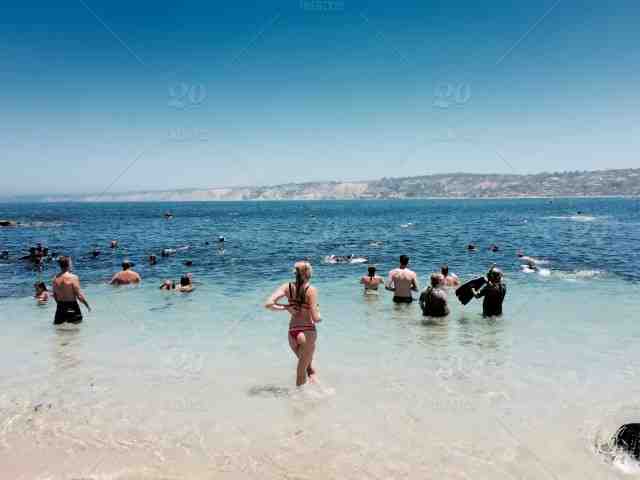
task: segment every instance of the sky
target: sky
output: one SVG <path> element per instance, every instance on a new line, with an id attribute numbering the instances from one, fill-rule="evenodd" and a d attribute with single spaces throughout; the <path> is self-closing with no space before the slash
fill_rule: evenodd
<path id="1" fill-rule="evenodd" d="M 338 0 L 141 2 L 74 0 L 63 2 L 18 2 L 0 7 L 0 190 L 6 195 L 91 193 L 274 184 L 322 180 L 358 180 L 452 172 L 513 173 L 640 167 L 640 39 L 637 27 L 640 5 L 637 1 L 491 1 L 408 2 Z"/>

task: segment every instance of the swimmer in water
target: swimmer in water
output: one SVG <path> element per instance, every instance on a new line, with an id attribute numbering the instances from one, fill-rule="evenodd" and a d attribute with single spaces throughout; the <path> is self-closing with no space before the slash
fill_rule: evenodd
<path id="1" fill-rule="evenodd" d="M 6 260 L 9 259 L 9 251 L 7 250 L 5 250 L 0 253 L 0 259 Z"/>
<path id="2" fill-rule="evenodd" d="M 182 263 L 186 266 L 193 266 L 193 261 L 191 260 L 187 260 Z"/>
<path id="3" fill-rule="evenodd" d="M 167 257 L 175 254 L 177 250 L 166 248 L 161 251 L 161 256 L 163 257 Z"/>
<path id="4" fill-rule="evenodd" d="M 495 253 L 499 251 L 499 247 L 495 244 L 492 244 L 489 248 L 490 251 Z"/>
<path id="5" fill-rule="evenodd" d="M 308 376 L 311 381 L 315 380 L 315 371 L 312 365 L 313 357 L 315 351 L 317 338 L 316 324 L 321 321 L 317 300 L 317 289 L 310 284 L 312 269 L 310 263 L 302 261 L 295 264 L 295 283 L 286 283 L 280 286 L 269 298 L 264 305 L 267 309 L 275 311 L 287 311 L 290 315 L 288 338 L 290 347 L 298 359 L 296 374 L 296 386 L 305 385 Z M 285 297 L 288 301 L 286 305 L 277 302 Z"/>
<path id="6" fill-rule="evenodd" d="M 492 267 L 487 274 L 487 282 L 479 291 L 473 290 L 474 298 L 479 298 L 484 297 L 483 302 L 483 316 L 488 317 L 501 316 L 503 312 L 502 308 L 507 289 L 506 284 L 502 281 L 503 277 L 501 270 L 494 267 Z"/>
<path id="7" fill-rule="evenodd" d="M 57 305 L 54 322 L 55 325 L 66 323 L 70 323 L 77 324 L 83 322 L 82 314 L 78 302 L 82 303 L 89 311 L 92 311 L 81 289 L 79 277 L 71 273 L 71 260 L 65 256 L 61 256 L 58 260 L 61 272 L 53 279 L 53 296 L 56 301 Z"/>
<path id="8" fill-rule="evenodd" d="M 132 263 L 128 261 L 124 261 L 122 264 L 122 271 L 116 273 L 113 277 L 110 282 L 111 285 L 120 285 L 137 284 L 141 282 L 141 278 L 139 274 L 131 269 Z"/>
<path id="9" fill-rule="evenodd" d="M 394 269 L 389 272 L 388 280 L 385 286 L 386 289 L 394 292 L 393 302 L 398 304 L 401 303 L 413 303 L 412 291 L 418 291 L 419 288 L 416 273 L 408 268 L 409 261 L 409 257 L 401 254 L 399 262 L 400 264 L 398 268 Z"/>
<path id="10" fill-rule="evenodd" d="M 364 294 L 378 294 L 378 288 L 383 282 L 383 278 L 376 274 L 376 267 L 372 266 L 368 266 L 368 275 L 364 276 L 360 279 L 360 283 L 364 286 Z"/>
<path id="11" fill-rule="evenodd" d="M 450 313 L 447 303 L 447 296 L 446 292 L 443 288 L 445 285 L 445 277 L 440 273 L 433 273 L 430 278 L 430 286 L 423 290 L 419 298 L 419 303 L 423 313 L 423 316 L 440 318 L 445 317 Z"/>
<path id="12" fill-rule="evenodd" d="M 179 286 L 175 288 L 177 292 L 188 293 L 192 292 L 194 288 L 192 282 L 191 277 L 188 275 L 183 275 L 180 280 L 180 284 Z"/>
<path id="13" fill-rule="evenodd" d="M 110 243 L 110 248 L 114 249 L 118 247 L 118 240 L 112 240 Z"/>
<path id="14" fill-rule="evenodd" d="M 97 258 L 99 257 L 101 253 L 100 250 L 96 249 L 94 249 L 91 253 L 92 258 Z"/>
<path id="15" fill-rule="evenodd" d="M 148 259 L 150 265 L 156 265 L 157 263 L 157 259 L 156 255 L 152 254 L 151 254 Z"/>
<path id="16" fill-rule="evenodd" d="M 477 247 L 472 243 L 470 243 L 469 245 L 468 243 L 467 250 L 470 252 L 475 252 L 477 251 Z"/>
<path id="17" fill-rule="evenodd" d="M 38 282 L 34 284 L 35 292 L 34 298 L 36 299 L 38 304 L 43 305 L 48 302 L 49 296 L 47 288 L 44 282 Z"/>
<path id="18" fill-rule="evenodd" d="M 447 287 L 456 287 L 460 285 L 459 279 L 457 275 L 449 272 L 449 268 L 447 264 L 443 264 L 441 268 L 441 273 L 443 277 L 443 285 Z"/>
<path id="19" fill-rule="evenodd" d="M 166 280 L 161 284 L 160 289 L 163 290 L 175 290 L 176 286 L 174 281 L 168 280 Z"/>

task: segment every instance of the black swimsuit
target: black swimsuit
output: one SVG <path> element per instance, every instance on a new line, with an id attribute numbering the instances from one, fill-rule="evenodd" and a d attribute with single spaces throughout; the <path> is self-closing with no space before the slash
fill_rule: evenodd
<path id="1" fill-rule="evenodd" d="M 57 303 L 57 307 L 54 322 L 55 325 L 66 323 L 78 324 L 82 322 L 83 318 L 79 305 L 77 301 L 61 301 Z"/>

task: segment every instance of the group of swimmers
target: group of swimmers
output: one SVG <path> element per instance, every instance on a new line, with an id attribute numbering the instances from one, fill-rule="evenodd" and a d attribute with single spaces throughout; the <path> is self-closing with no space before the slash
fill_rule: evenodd
<path id="1" fill-rule="evenodd" d="M 413 292 L 419 292 L 417 274 L 409 268 L 409 256 L 401 255 L 399 261 L 399 267 L 390 271 L 386 283 L 376 273 L 376 268 L 372 266 L 368 267 L 368 275 L 361 277 L 360 282 L 364 287 L 365 294 L 377 294 L 381 284 L 385 289 L 393 292 L 393 302 L 398 304 L 405 303 L 410 303 L 414 301 Z M 443 265 L 440 271 L 430 274 L 430 285 L 421 292 L 418 300 L 424 316 L 429 317 L 446 317 L 450 312 L 447 301 L 447 289 L 461 286 L 458 276 L 450 272 L 448 265 Z M 502 314 L 502 305 L 506 292 L 506 285 L 503 281 L 502 272 L 493 266 L 486 275 L 486 283 L 478 291 L 471 287 L 473 295 L 477 298 L 484 298 L 483 305 L 483 315 L 487 317 L 498 316 Z"/>
<path id="2" fill-rule="evenodd" d="M 290 316 L 288 335 L 289 346 L 297 358 L 296 377 L 296 385 L 300 386 L 309 381 L 316 382 L 316 371 L 313 365 L 313 356 L 316 348 L 317 336 L 316 324 L 321 321 L 317 289 L 310 284 L 313 269 L 309 261 L 299 261 L 294 264 L 295 281 L 282 284 L 269 296 L 264 305 L 267 309 L 278 312 L 287 312 Z M 377 293 L 381 285 L 393 293 L 393 301 L 397 304 L 408 304 L 414 301 L 413 293 L 419 290 L 417 274 L 408 268 L 409 257 L 401 254 L 398 267 L 390 271 L 386 285 L 373 266 L 368 267 L 368 274 L 360 279 L 360 283 L 364 285 L 365 294 Z M 459 287 L 460 282 L 457 276 L 449 271 L 448 266 L 443 265 L 440 272 L 431 274 L 430 285 L 420 293 L 419 302 L 424 316 L 432 317 L 445 317 L 449 314 L 446 287 Z M 477 290 L 473 286 L 469 287 L 474 297 L 483 299 L 483 316 L 490 317 L 502 315 L 502 305 L 507 291 L 501 271 L 493 266 L 482 280 L 483 286 Z M 286 303 L 279 302 L 286 299 Z"/>

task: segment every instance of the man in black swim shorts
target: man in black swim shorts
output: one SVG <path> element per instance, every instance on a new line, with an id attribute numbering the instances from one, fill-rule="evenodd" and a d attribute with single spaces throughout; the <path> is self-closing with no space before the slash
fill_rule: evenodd
<path id="1" fill-rule="evenodd" d="M 57 303 L 57 307 L 54 322 L 55 325 L 66 323 L 76 324 L 81 323 L 83 318 L 78 301 L 80 302 L 90 311 L 92 311 L 81 289 L 79 278 L 75 275 L 71 273 L 71 262 L 69 257 L 61 256 L 58 261 L 60 266 L 61 272 L 53 279 L 53 296 Z"/>

